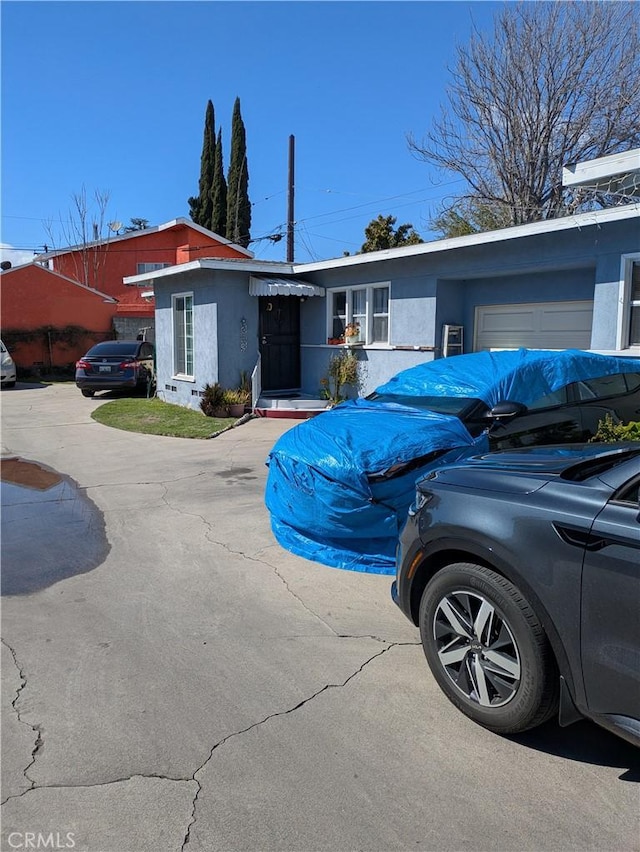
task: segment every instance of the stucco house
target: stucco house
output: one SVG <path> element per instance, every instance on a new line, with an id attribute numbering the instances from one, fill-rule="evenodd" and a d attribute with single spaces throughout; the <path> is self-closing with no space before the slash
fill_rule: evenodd
<path id="1" fill-rule="evenodd" d="M 572 347 L 637 356 L 640 352 L 640 204 L 631 204 L 479 234 L 306 264 L 203 258 L 127 279 L 125 283 L 152 288 L 155 294 L 158 394 L 167 401 L 196 408 L 205 384 L 218 382 L 225 387 L 237 387 L 241 370 L 254 375 L 254 404 L 262 411 L 306 406 L 304 398 L 319 398 L 320 382 L 337 347 L 350 346 L 361 361 L 362 395 L 370 391 L 398 371 L 428 359 L 486 349 L 521 347 L 560 349 Z M 347 341 L 344 336 L 346 325 L 358 325 L 358 336 Z"/>

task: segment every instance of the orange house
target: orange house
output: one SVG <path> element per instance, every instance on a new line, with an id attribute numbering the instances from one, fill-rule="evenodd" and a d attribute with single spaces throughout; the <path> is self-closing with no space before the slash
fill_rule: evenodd
<path id="1" fill-rule="evenodd" d="M 164 224 L 78 246 L 74 246 L 40 255 L 35 259 L 41 263 L 46 263 L 51 269 L 119 299 L 127 288 L 123 286 L 123 278 L 137 275 L 201 258 L 230 258 L 245 259 L 254 257 L 251 252 L 184 218 L 178 218 Z"/>
<path id="2" fill-rule="evenodd" d="M 201 258 L 245 259 L 254 257 L 251 252 L 184 218 L 178 218 L 164 224 L 38 255 L 31 264 L 2 273 L 2 320 L 3 339 L 21 369 L 67 367 L 76 360 L 97 340 L 105 337 L 134 338 L 144 329 L 148 340 L 154 340 L 155 310 L 154 299 L 145 292 L 149 287 L 125 286 L 122 279 Z M 87 330 L 83 339 L 80 329 Z"/>
<path id="3" fill-rule="evenodd" d="M 113 336 L 113 315 L 118 303 L 114 298 L 33 262 L 29 264 L 9 269 L 0 273 L 0 316 L 2 324 L 2 337 L 19 369 L 71 368 L 75 362 L 93 343 Z"/>

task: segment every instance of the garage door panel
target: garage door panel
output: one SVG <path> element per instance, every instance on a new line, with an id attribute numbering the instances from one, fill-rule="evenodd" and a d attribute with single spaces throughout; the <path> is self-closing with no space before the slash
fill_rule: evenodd
<path id="1" fill-rule="evenodd" d="M 590 348 L 593 310 L 593 301 L 562 302 L 480 306 L 476 307 L 475 330 L 475 351 L 518 347 L 553 349 L 577 348 L 586 349 Z"/>
<path id="2" fill-rule="evenodd" d="M 589 302 L 589 306 L 584 308 L 572 308 L 568 315 L 566 309 L 558 310 L 543 309 L 541 313 L 540 331 L 559 331 L 586 332 L 591 333 L 593 310 L 593 304 Z"/>
<path id="3" fill-rule="evenodd" d="M 534 318 L 532 312 L 524 312 L 508 314 L 498 312 L 488 311 L 482 315 L 482 332 L 501 332 L 522 331 L 522 332 L 533 331 L 533 324 Z"/>

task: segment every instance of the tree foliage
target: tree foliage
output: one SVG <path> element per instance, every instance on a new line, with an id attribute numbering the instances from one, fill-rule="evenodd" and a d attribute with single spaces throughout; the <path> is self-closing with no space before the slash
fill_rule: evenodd
<path id="1" fill-rule="evenodd" d="M 246 247 L 250 240 L 251 208 L 248 195 L 248 169 L 246 147 L 246 134 L 240 108 L 240 100 L 237 96 L 234 104 L 232 120 L 230 159 L 227 182 L 227 202 L 226 237 L 233 242 Z"/>
<path id="2" fill-rule="evenodd" d="M 201 166 L 199 182 L 199 196 L 190 197 L 188 201 L 192 220 L 203 227 L 210 229 L 212 217 L 212 195 L 214 180 L 215 156 L 215 149 L 216 145 L 214 119 L 214 110 L 213 103 L 209 99 L 205 113 L 205 123 L 203 135 L 203 143 L 201 157 Z"/>
<path id="3" fill-rule="evenodd" d="M 445 104 L 421 141 L 409 136 L 409 146 L 415 155 L 465 180 L 468 189 L 444 215 L 441 225 L 485 229 L 495 223 L 513 225 L 569 214 L 595 205 L 593 193 L 562 191 L 562 167 L 640 146 L 640 7 L 628 2 L 507 3 L 496 15 L 492 35 L 475 31 L 468 44 L 458 48 Z"/>
<path id="4" fill-rule="evenodd" d="M 422 243 L 422 239 L 410 223 L 399 225 L 394 231 L 394 226 L 396 222 L 396 217 L 379 215 L 376 219 L 372 220 L 365 229 L 365 235 L 366 239 L 360 250 L 363 253 Z"/>
<path id="5" fill-rule="evenodd" d="M 452 206 L 444 208 L 430 222 L 430 228 L 444 238 L 456 237 L 508 227 L 511 223 L 510 213 L 504 206 L 492 205 L 479 202 L 474 199 L 462 199 Z"/>
<path id="6" fill-rule="evenodd" d="M 149 220 L 143 218 L 137 217 L 132 217 L 130 220 L 131 224 L 124 227 L 124 232 L 129 233 L 143 230 L 147 229 L 149 224 Z"/>
<path id="7" fill-rule="evenodd" d="M 227 186 L 224 174 L 223 161 L 222 136 L 221 130 L 219 129 L 215 149 L 214 169 L 213 176 L 213 185 L 211 193 L 212 203 L 211 221 L 209 226 L 211 231 L 222 236 L 226 235 L 227 209 Z"/>

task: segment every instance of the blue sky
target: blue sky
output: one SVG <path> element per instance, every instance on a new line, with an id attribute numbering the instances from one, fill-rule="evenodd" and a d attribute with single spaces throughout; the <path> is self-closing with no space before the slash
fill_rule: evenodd
<path id="1" fill-rule="evenodd" d="M 253 206 L 251 237 L 260 238 L 286 229 L 288 138 L 296 137 L 295 202 L 295 260 L 302 262 L 357 252 L 364 239 L 364 227 L 379 214 L 397 216 L 398 224 L 410 221 L 425 239 L 433 238 L 427 225 L 439 202 L 459 192 L 463 184 L 411 156 L 406 142 L 408 132 L 420 138 L 443 102 L 456 44 L 467 42 L 472 26 L 488 30 L 500 3 L 486 2 L 200 2 L 18 2 L 2 0 L 2 194 L 0 242 L 27 252 L 26 259 L 54 237 L 63 244 L 60 220 L 68 219 L 74 192 L 109 191 L 108 219 L 126 222 L 138 216 L 155 225 L 188 214 L 187 197 L 197 193 L 206 100 L 214 103 L 216 128 L 222 126 L 225 169 L 228 162 L 232 107 L 238 95 L 246 129 L 250 200 Z M 276 244 L 264 239 L 249 246 L 258 258 L 284 260 L 286 239 Z"/>

